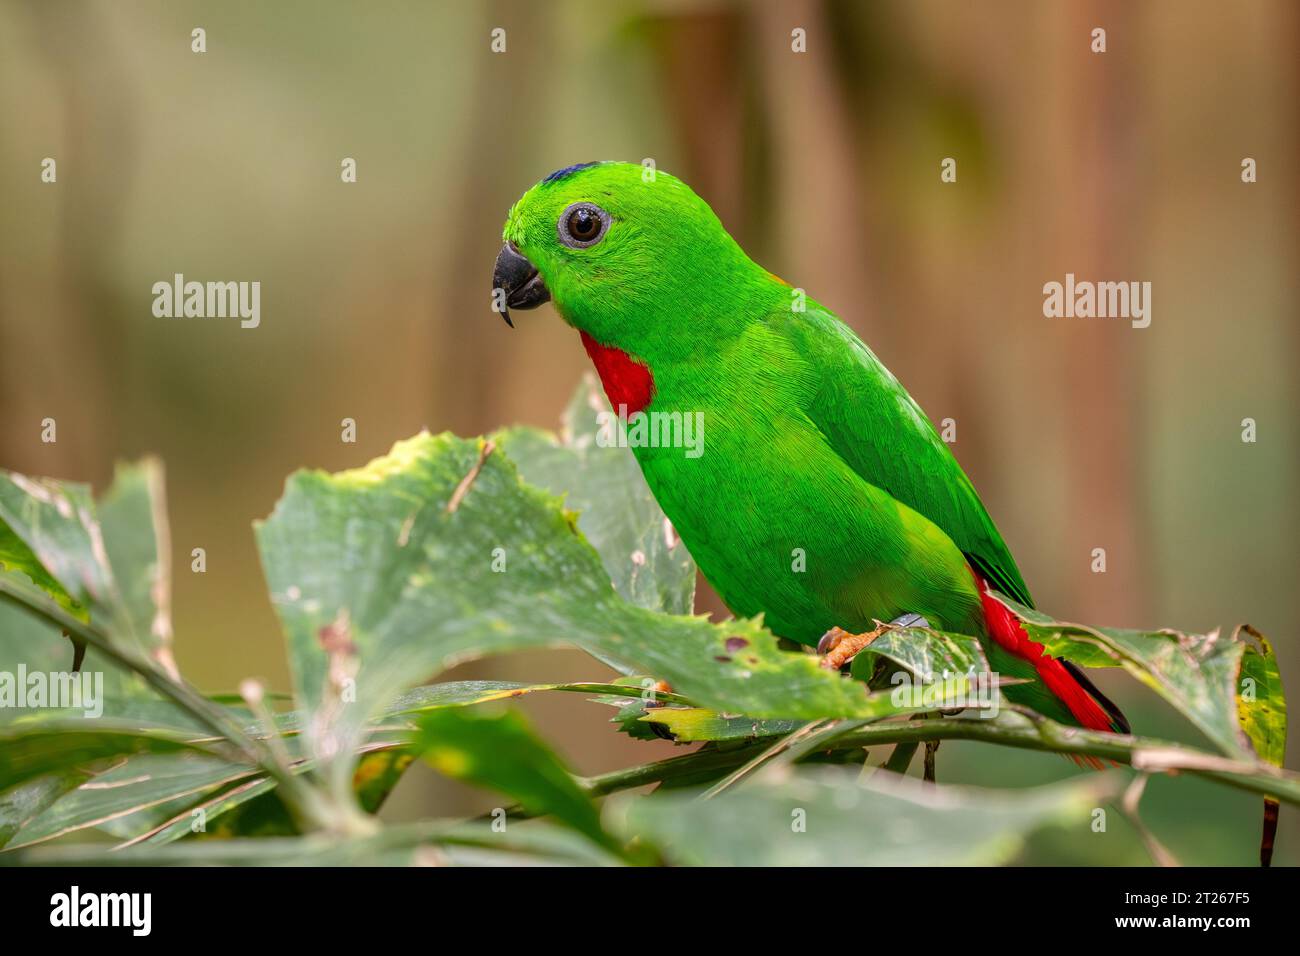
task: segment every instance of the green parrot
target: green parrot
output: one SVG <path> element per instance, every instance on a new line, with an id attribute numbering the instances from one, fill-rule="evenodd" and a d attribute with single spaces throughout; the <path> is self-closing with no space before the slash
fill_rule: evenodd
<path id="1" fill-rule="evenodd" d="M 971 483 L 918 404 L 865 344 L 835 314 L 750 260 L 704 201 L 676 177 L 625 162 L 570 165 L 529 188 L 508 213 L 493 278 L 497 309 L 511 325 L 509 309 L 530 309 L 550 300 L 566 323 L 578 330 L 616 412 L 697 416 L 705 440 L 698 454 L 648 443 L 633 448 L 648 485 L 708 581 L 737 616 L 762 614 L 773 633 L 822 650 L 837 667 L 874 636 L 876 620 L 917 624 L 979 636 L 994 672 L 1024 681 L 1004 688 L 1007 698 L 1071 726 L 1128 733 L 1126 718 L 1073 664 L 1044 654 L 1011 613 L 987 591 L 992 588 L 1030 607 L 1033 603 L 1018 567 Z"/>

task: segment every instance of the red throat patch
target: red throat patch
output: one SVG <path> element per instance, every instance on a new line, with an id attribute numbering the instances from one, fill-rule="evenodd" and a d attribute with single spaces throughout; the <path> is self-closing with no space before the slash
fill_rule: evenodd
<path id="1" fill-rule="evenodd" d="M 649 368 L 620 349 L 599 343 L 583 330 L 580 334 L 585 348 L 592 360 L 611 405 L 617 413 L 620 405 L 625 406 L 628 414 L 642 411 L 654 397 L 655 387 L 653 376 Z"/>

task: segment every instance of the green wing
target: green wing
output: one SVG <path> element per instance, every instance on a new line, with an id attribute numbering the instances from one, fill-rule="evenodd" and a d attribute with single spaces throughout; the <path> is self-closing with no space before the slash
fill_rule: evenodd
<path id="1" fill-rule="evenodd" d="M 814 379 L 805 412 L 844 460 L 864 479 L 930 520 L 951 538 L 974 565 L 1001 593 L 1032 607 L 1031 597 L 1014 560 L 973 486 L 925 414 L 898 381 L 849 327 L 831 313 L 809 302 L 807 312 L 769 317 L 769 323 L 786 322 L 801 357 L 807 361 Z"/>

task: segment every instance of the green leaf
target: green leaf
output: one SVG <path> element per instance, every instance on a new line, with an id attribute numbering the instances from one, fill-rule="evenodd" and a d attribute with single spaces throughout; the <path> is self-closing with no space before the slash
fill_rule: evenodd
<path id="1" fill-rule="evenodd" d="M 99 826 L 128 817 L 135 818 L 135 825 L 116 832 L 133 834 L 180 812 L 188 813 L 188 807 L 208 794 L 258 774 L 255 767 L 235 765 L 221 759 L 197 753 L 158 754 L 147 753 L 136 755 L 84 782 L 22 828 L 12 840 L 11 848 L 17 848 L 92 826 Z"/>
<path id="2" fill-rule="evenodd" d="M 259 775 L 213 791 L 201 801 L 187 807 L 170 819 L 161 819 L 147 827 L 134 829 L 132 843 L 140 842 L 157 845 L 193 835 L 199 838 L 219 838 L 292 835 L 300 832 L 299 826 L 272 779 Z M 390 743 L 376 743 L 369 746 L 361 755 L 354 774 L 354 787 L 358 802 L 367 813 L 376 813 L 414 758 L 408 750 Z M 205 828 L 201 833 L 193 833 L 192 820 L 195 810 L 202 810 Z M 313 768 L 312 761 L 301 761 L 293 765 L 294 772 L 300 774 Z"/>
<path id="3" fill-rule="evenodd" d="M 606 812 L 606 825 L 626 838 L 642 838 L 659 846 L 671 862 L 689 865 L 732 866 L 936 866 L 1001 864 L 1013 859 L 1029 833 L 1052 822 L 1088 827 L 1093 809 L 1118 793 L 1119 775 L 1094 775 L 1068 784 L 1014 792 L 928 786 L 912 779 L 878 773 L 863 783 L 857 769 L 833 767 L 799 768 L 779 767 L 706 801 L 677 791 L 640 797 L 612 797 Z"/>
<path id="4" fill-rule="evenodd" d="M 664 732 L 680 743 L 744 740 L 786 734 L 798 729 L 805 722 L 796 720 L 758 720 L 750 718 L 724 715 L 702 708 L 658 707 L 647 708 L 642 704 L 635 719 L 639 724 L 654 724 L 664 728 Z"/>
<path id="5" fill-rule="evenodd" d="M 1021 618 L 1031 638 L 1043 644 L 1050 655 L 1066 657 L 1086 667 L 1121 666 L 1171 704 L 1224 753 L 1235 758 L 1256 759 L 1278 751 L 1278 734 L 1285 746 L 1285 701 L 1272 652 L 1265 642 L 1258 651 L 1236 633 L 1226 638 L 1217 630 L 1203 635 L 1167 630 L 1152 632 L 1097 627 L 1061 622 L 997 594 L 997 598 Z M 1256 700 L 1248 709 L 1239 705 L 1239 695 L 1246 677 L 1255 677 Z M 1259 734 L 1258 742 L 1249 734 Z"/>
<path id="6" fill-rule="evenodd" d="M 161 466 L 151 458 L 136 464 L 119 466 L 112 486 L 97 509 L 88 485 L 37 478 L 0 471 L 0 565 L 7 576 L 20 575 L 80 620 L 93 620 L 119 648 L 156 662 L 174 674 L 171 652 L 169 549 Z"/>
<path id="7" fill-rule="evenodd" d="M 14 842 L 14 847 L 25 846 L 91 826 L 102 828 L 130 845 L 137 842 L 162 843 L 188 836 L 279 835 L 298 833 L 298 826 L 276 790 L 276 785 L 260 768 L 194 753 L 182 752 L 165 754 L 139 753 L 94 775 L 27 824 Z M 375 813 L 412 759 L 411 754 L 393 743 L 379 739 L 368 745 L 357 766 L 355 785 L 359 803 L 366 811 Z M 294 772 L 300 774 L 312 768 L 311 762 L 301 760 L 293 738 L 283 739 Z"/>
<path id="8" fill-rule="evenodd" d="M 93 845 L 45 845 L 14 852 L 18 865 L 93 866 L 195 866 L 403 866 L 418 863 L 465 865 L 616 865 L 621 861 L 572 831 L 535 821 L 511 825 L 503 834 L 482 823 L 434 820 L 383 828 L 371 835 L 345 838 L 315 833 L 300 837 L 270 837 L 193 841 L 158 846 L 146 844 L 109 852 Z"/>
<path id="9" fill-rule="evenodd" d="M 104 547 L 117 591 L 119 614 L 113 633 L 120 639 L 129 640 L 175 671 L 171 658 L 172 629 L 171 618 L 171 553 L 163 468 L 158 459 L 148 458 L 133 464 L 118 464 L 113 483 L 99 504 Z"/>
<path id="10" fill-rule="evenodd" d="M 221 789 L 222 781 L 245 778 L 259 769 L 212 752 L 210 748 L 222 746 L 203 723 L 171 701 L 143 696 L 105 699 L 102 718 L 85 718 L 79 710 L 48 708 L 26 712 L 0 735 L 0 764 L 52 735 L 71 739 L 92 738 L 100 729 L 128 734 L 120 753 L 114 753 L 113 737 L 106 738 L 107 754 L 88 756 L 76 746 L 63 752 L 68 774 L 78 781 L 25 819 L 19 843 L 35 842 L 88 826 L 97 826 L 119 837 L 135 836 L 199 800 L 202 795 Z M 250 722 L 249 714 L 239 707 L 225 708 L 235 722 Z M 133 738 L 136 733 L 162 741 L 157 747 Z M 107 756 L 117 757 L 106 768 Z M 260 727 L 250 731 L 260 735 Z"/>
<path id="11" fill-rule="evenodd" d="M 989 672 L 989 665 L 979 641 L 971 636 L 918 628 L 900 628 L 889 630 L 879 636 L 852 660 L 851 673 L 857 680 L 869 679 L 878 658 L 885 658 L 906 669 L 918 677 L 928 679 L 941 679 L 945 674 L 952 675 Z"/>
<path id="12" fill-rule="evenodd" d="M 63 637 L 60 630 L 16 604 L 0 600 L 0 671 L 14 676 L 16 694 L 19 671 L 23 669 L 29 674 L 35 672 L 47 674 L 71 670 L 75 650 L 71 643 Z M 44 594 L 30 580 L 14 572 L 0 571 L 0 576 L 21 588 Z M 7 701 L 0 708 L 0 724 L 8 723 L 26 712 Z"/>
<path id="13" fill-rule="evenodd" d="M 659 725 L 641 720 L 647 713 L 648 701 L 609 697 L 607 698 L 594 698 L 599 702 L 606 703 L 617 707 L 617 712 L 610 722 L 618 725 L 619 731 L 626 734 L 634 739 L 651 740 L 664 738 L 668 733 Z"/>
<path id="14" fill-rule="evenodd" d="M 98 530 L 89 486 L 28 477 L 0 469 L 0 568 L 21 573 L 68 611 L 84 619 L 84 605 L 109 593 L 106 560 L 98 560 L 95 554 Z M 71 589 L 63 581 L 71 582 Z"/>
<path id="15" fill-rule="evenodd" d="M 600 556 L 617 592 L 633 605 L 675 614 L 689 614 L 693 610 L 697 566 L 654 498 L 630 449 L 601 445 L 601 414 L 613 414 L 594 376 L 588 372 L 578 386 L 564 414 L 559 435 L 532 428 L 513 428 L 492 436 L 529 484 L 563 497 L 565 506 L 578 512 L 578 528 Z"/>
<path id="16" fill-rule="evenodd" d="M 637 666 L 701 705 L 720 711 L 783 719 L 852 716 L 870 710 L 864 686 L 821 669 L 815 656 L 780 651 L 773 636 L 752 620 L 712 624 L 702 618 L 666 615 L 627 603 L 613 590 L 607 571 L 556 498 L 521 482 L 512 463 L 484 442 L 421 434 L 361 469 L 333 475 L 308 471 L 292 476 L 272 516 L 258 526 L 258 540 L 274 604 L 287 634 L 297 696 L 309 716 L 304 727 L 314 754 L 335 765 L 330 777 L 338 793 L 351 785 L 351 755 L 367 721 L 406 685 L 470 657 L 528 647 L 576 645 Z M 505 571 L 494 570 L 494 559 L 505 553 Z"/>
<path id="17" fill-rule="evenodd" d="M 0 848 L 6 847 L 17 833 L 30 821 L 41 814 L 65 794 L 81 785 L 89 775 L 79 770 L 68 770 L 45 776 L 17 786 L 0 793 Z"/>
<path id="18" fill-rule="evenodd" d="M 1285 756 L 1287 732 L 1286 702 L 1276 657 L 1269 641 L 1250 626 L 1243 626 L 1234 637 L 1243 641 L 1244 649 L 1238 678 L 1236 695 L 1241 728 L 1260 757 L 1273 765 L 1281 767 Z"/>
<path id="19" fill-rule="evenodd" d="M 208 752 L 208 748 L 169 728 L 147 728 L 139 725 L 108 720 L 59 722 L 51 720 L 29 724 L 15 723 L 0 728 L 0 792 L 47 774 L 63 774 L 70 769 L 106 759 L 139 752 L 172 753 L 184 750 Z"/>
<path id="20" fill-rule="evenodd" d="M 538 692 L 564 692 L 602 695 L 617 699 L 640 698 L 644 692 L 640 686 L 595 682 L 582 682 L 535 684 L 499 681 L 458 681 L 419 686 L 397 697 L 385 710 L 385 714 L 391 716 L 416 713 L 448 706 L 464 706 L 494 701 L 503 701 Z M 668 702 L 688 703 L 681 695 L 656 692 L 656 699 Z"/>
<path id="21" fill-rule="evenodd" d="M 362 809 L 369 813 L 377 813 L 407 768 L 414 761 L 414 755 L 406 750 L 388 749 L 365 754 L 358 763 L 354 775 L 354 789 Z"/>
<path id="22" fill-rule="evenodd" d="M 512 822 L 504 833 L 493 830 L 489 825 L 472 822 L 463 824 L 448 830 L 439 841 L 437 849 L 439 859 L 452 865 L 465 866 L 599 866 L 603 867 L 623 865 L 626 861 L 611 851 L 592 843 L 575 831 L 540 821 Z"/>
<path id="23" fill-rule="evenodd" d="M 422 715 L 411 749 L 437 770 L 452 778 L 499 791 L 521 805 L 530 815 L 549 815 L 610 850 L 616 846 L 602 828 L 597 810 L 556 755 L 538 738 L 522 715 L 514 711 L 491 715 L 464 709 L 442 709 Z"/>

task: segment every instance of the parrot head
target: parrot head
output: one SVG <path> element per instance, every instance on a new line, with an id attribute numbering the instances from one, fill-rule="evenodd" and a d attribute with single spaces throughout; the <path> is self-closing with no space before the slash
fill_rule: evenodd
<path id="1" fill-rule="evenodd" d="M 697 348 L 716 348 L 727 324 L 741 321 L 745 289 L 767 288 L 767 274 L 748 259 L 705 202 L 676 177 L 632 163 L 602 162 L 570 166 L 553 173 L 529 189 L 511 208 L 503 232 L 504 243 L 495 264 L 492 282 L 498 310 L 512 326 L 508 310 L 531 309 L 551 300 L 563 319 L 595 342 L 620 349 L 643 362 L 679 358 Z"/>

